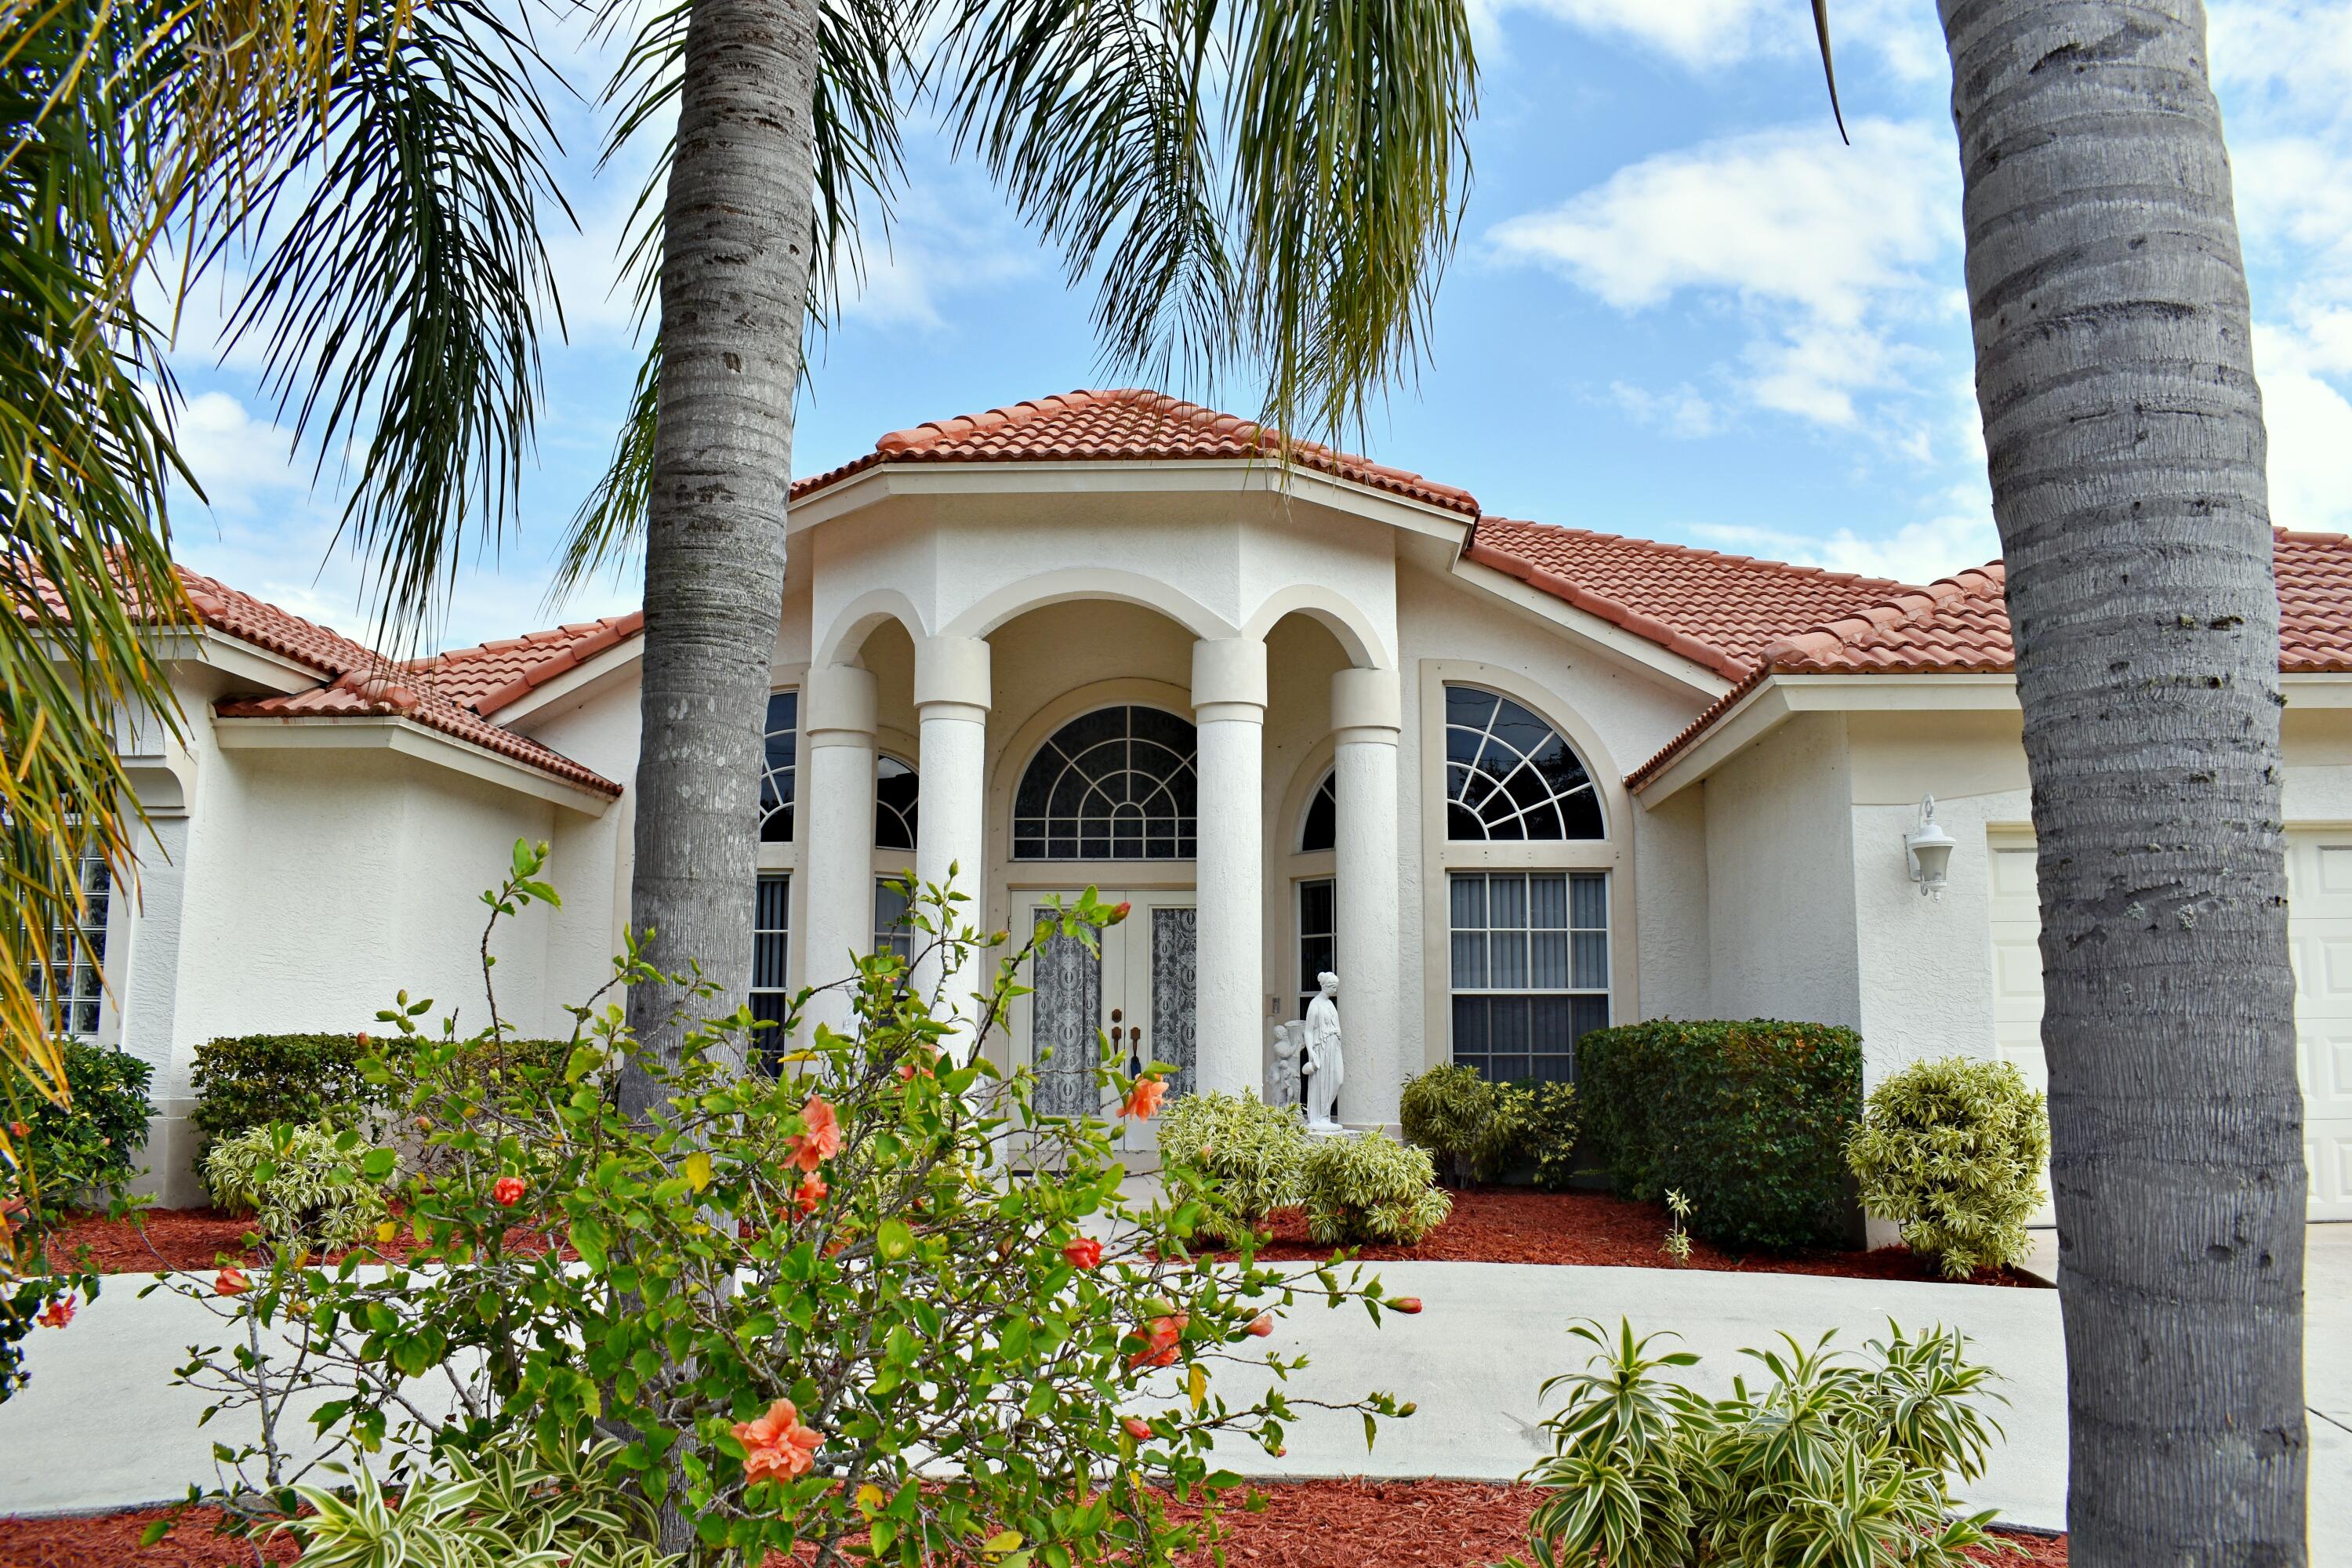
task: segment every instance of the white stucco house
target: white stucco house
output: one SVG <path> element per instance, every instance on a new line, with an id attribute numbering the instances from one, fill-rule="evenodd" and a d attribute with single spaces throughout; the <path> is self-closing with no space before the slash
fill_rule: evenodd
<path id="1" fill-rule="evenodd" d="M 879 877 L 957 864 L 992 923 L 1018 928 L 1045 896 L 1092 885 L 1135 906 L 1097 956 L 1053 949 L 999 1053 L 1018 1063 L 1060 1045 L 1044 1097 L 1076 1106 L 1092 1092 L 1067 1066 L 1101 1028 L 1122 1055 L 1174 1061 L 1204 1088 L 1258 1084 L 1276 1022 L 1297 1016 L 1319 970 L 1337 969 L 1349 1050 L 1343 1119 L 1389 1123 L 1405 1076 L 1449 1058 L 1505 1077 L 1569 1077 L 1582 1030 L 1646 1016 L 1786 1016 L 1858 1027 L 1874 1073 L 1930 1053 L 2000 1054 L 2038 1072 L 2039 982 L 2030 810 L 1999 564 L 1920 587 L 1483 514 L 1466 490 L 1319 447 L 1274 464 L 1248 423 L 1145 391 L 1070 393 L 886 435 L 867 456 L 794 485 L 759 840 L 757 1006 L 888 934 Z M 137 894 L 106 905 L 104 977 L 68 1022 L 155 1063 L 161 1174 L 184 1167 L 189 1064 L 200 1041 L 255 1031 L 362 1028 L 399 988 L 482 1018 L 474 957 L 488 886 L 517 837 L 551 840 L 563 911 L 530 913 L 500 939 L 500 1009 L 521 1029 L 551 1032 L 606 974 L 629 888 L 640 617 L 575 625 L 394 667 L 355 642 L 191 574 L 204 624 L 168 647 L 193 732 L 131 762 L 152 827 Z M 2281 533 L 2293 914 L 2315 1217 L 2352 1217 L 2352 540 Z M 1922 898 L 1905 845 L 1927 795 L 1956 845 L 1940 898 Z"/>

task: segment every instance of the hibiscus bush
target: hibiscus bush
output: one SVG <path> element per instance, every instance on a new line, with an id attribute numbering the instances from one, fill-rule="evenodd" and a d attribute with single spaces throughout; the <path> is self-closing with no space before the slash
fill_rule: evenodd
<path id="1" fill-rule="evenodd" d="M 1281 1387 L 1245 1405 L 1227 1402 L 1211 1373 L 1234 1362 L 1286 1373 L 1301 1363 L 1260 1350 L 1275 1314 L 1303 1300 L 1383 1309 L 1381 1284 L 1356 1273 L 1257 1266 L 1245 1236 L 1238 1268 L 1192 1259 L 1187 1243 L 1207 1210 L 1196 1197 L 1145 1202 L 1122 1194 L 1116 1123 L 1038 1114 L 1028 1073 L 1003 1073 L 985 1057 L 1034 941 L 1058 933 L 1089 942 L 1121 913 L 1087 893 L 1021 945 L 965 925 L 961 894 L 908 887 L 918 973 L 989 967 L 975 1022 L 958 1021 L 890 951 L 864 959 L 846 981 L 855 1030 L 786 1028 L 797 1043 L 755 1054 L 747 1009 L 698 1022 L 677 1062 L 651 1059 L 607 994 L 583 1004 L 569 1059 L 488 1077 L 472 1069 L 484 1038 L 426 1037 L 424 1002 L 386 1013 L 400 1045 L 369 1069 L 390 1078 L 432 1156 L 400 1193 L 413 1250 L 384 1271 L 293 1266 L 194 1289 L 257 1344 L 282 1333 L 299 1347 L 247 1368 L 241 1352 L 196 1356 L 184 1375 L 227 1406 L 282 1412 L 311 1400 L 339 1457 L 392 1446 L 394 1475 L 528 1442 L 570 1464 L 605 1442 L 604 1467 L 661 1521 L 648 1545 L 713 1563 L 804 1547 L 814 1563 L 1050 1565 L 1170 1563 L 1215 1533 L 1216 1502 L 1239 1479 L 1212 1462 L 1213 1441 L 1237 1435 L 1276 1453 L 1303 1405 Z M 293 1513 L 305 1471 L 275 1438 L 226 1453 L 222 1493 Z M 696 1015 L 730 1005 L 708 984 L 651 970 L 632 942 L 612 984 L 667 986 Z M 540 879 L 541 853 L 521 845 L 492 918 L 555 896 Z M 1138 1079 L 1105 1072 L 1106 1100 L 1148 1114 L 1169 1070 L 1157 1063 Z M 631 1064 L 654 1075 L 658 1103 L 641 1120 L 622 1113 L 615 1086 Z M 1335 1408 L 1368 1422 L 1410 1410 L 1377 1393 Z M 1192 1523 L 1171 1521 L 1169 1501 L 1206 1505 Z"/>

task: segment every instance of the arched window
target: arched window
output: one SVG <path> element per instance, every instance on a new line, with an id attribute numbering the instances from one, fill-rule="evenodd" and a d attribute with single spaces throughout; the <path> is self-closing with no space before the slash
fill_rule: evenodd
<path id="1" fill-rule="evenodd" d="M 1013 858 L 1020 859 L 1190 860 L 1197 854 L 1196 732 L 1191 721 L 1158 709 L 1129 705 L 1097 710 L 1066 724 L 1041 747 L 1022 777 L 1013 805 Z"/>
<path id="2" fill-rule="evenodd" d="M 1605 837 L 1597 792 L 1585 766 L 1556 730 L 1518 703 L 1474 687 L 1447 687 L 1447 837 L 1454 841 L 1598 839 Z"/>
<path id="3" fill-rule="evenodd" d="M 1301 853 L 1333 850 L 1336 846 L 1336 773 L 1326 773 L 1306 811 L 1299 847 Z"/>
<path id="4" fill-rule="evenodd" d="M 898 759 L 884 754 L 877 758 L 876 794 L 875 846 L 877 849 L 913 851 L 917 847 L 919 776 L 915 770 Z"/>
<path id="5" fill-rule="evenodd" d="M 793 840 L 796 765 L 797 691 L 772 691 L 768 701 L 761 786 L 760 841 L 787 844 Z"/>

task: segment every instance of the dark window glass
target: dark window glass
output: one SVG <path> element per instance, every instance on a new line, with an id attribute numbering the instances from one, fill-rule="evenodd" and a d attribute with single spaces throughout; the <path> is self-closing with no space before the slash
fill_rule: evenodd
<path id="1" fill-rule="evenodd" d="M 790 876 L 785 873 L 765 873 L 759 875 L 755 889 L 753 973 L 749 1003 L 753 1018 L 779 1026 L 754 1031 L 754 1047 L 759 1058 L 772 1069 L 786 1047 L 780 1029 L 789 1009 L 787 956 L 789 939 Z"/>
<path id="2" fill-rule="evenodd" d="M 889 879 L 877 879 L 876 885 L 874 919 L 876 952 L 891 951 L 904 963 L 911 963 L 914 933 L 907 923 L 909 905 L 905 889 Z"/>
<path id="3" fill-rule="evenodd" d="M 772 692 L 767 707 L 759 837 L 763 842 L 790 842 L 793 838 L 796 773 L 797 691 Z"/>
<path id="4" fill-rule="evenodd" d="M 1555 729 L 1517 703 L 1475 687 L 1447 687 L 1446 782 L 1448 836 L 1453 841 L 1596 839 L 1604 837 L 1596 788 L 1582 763 Z"/>
<path id="5" fill-rule="evenodd" d="M 1047 741 L 1026 768 L 1015 794 L 1013 840 L 1014 859 L 1171 860 L 1196 858 L 1196 737 L 1192 722 L 1172 714 L 1139 705 L 1099 710 L 1070 721 Z"/>
<path id="6" fill-rule="evenodd" d="M 1332 879 L 1319 879 L 1297 883 L 1298 1016 L 1304 1017 L 1306 1006 L 1319 990 L 1318 974 L 1336 970 L 1336 888 Z"/>
<path id="7" fill-rule="evenodd" d="M 913 851 L 917 847 L 919 777 L 915 770 L 895 757 L 884 755 L 877 758 L 876 796 L 875 845 L 878 849 Z"/>
<path id="8" fill-rule="evenodd" d="M 1308 805 L 1301 835 L 1300 850 L 1304 852 L 1332 850 L 1336 846 L 1336 773 L 1327 773 L 1319 784 Z"/>

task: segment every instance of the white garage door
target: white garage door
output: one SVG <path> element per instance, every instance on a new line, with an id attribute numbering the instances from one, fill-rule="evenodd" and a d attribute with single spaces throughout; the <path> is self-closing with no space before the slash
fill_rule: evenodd
<path id="1" fill-rule="evenodd" d="M 2298 1062 L 2305 1100 L 2305 1154 L 2310 1181 L 2309 1217 L 2352 1221 L 2352 832 L 2291 828 L 2287 838 L 2291 954 L 2294 972 Z M 2034 849 L 2031 837 L 1995 837 L 1990 846 L 1990 916 L 1995 999 L 1995 1048 L 2000 1058 L 2015 1062 L 2037 1088 L 2047 1087 L 2040 1036 L 2042 996 Z M 2050 1223 L 2047 1211 L 2035 1223 Z"/>

